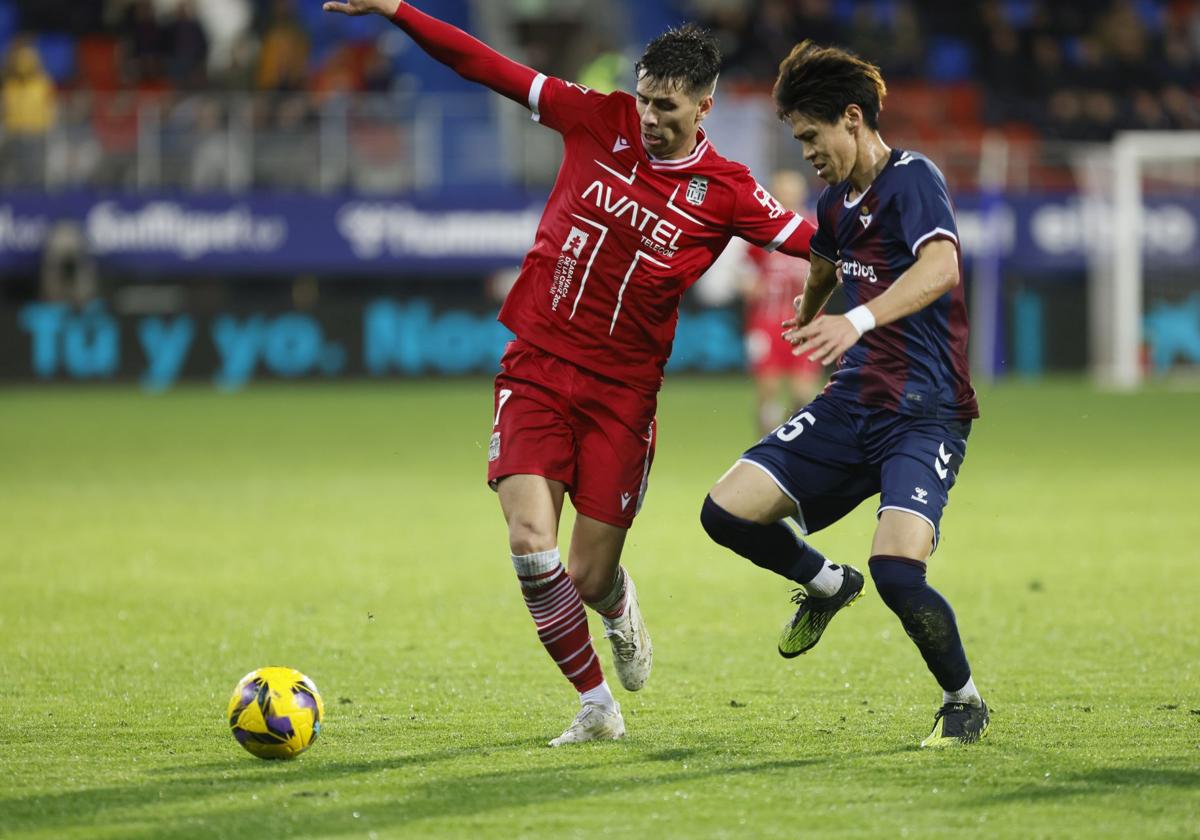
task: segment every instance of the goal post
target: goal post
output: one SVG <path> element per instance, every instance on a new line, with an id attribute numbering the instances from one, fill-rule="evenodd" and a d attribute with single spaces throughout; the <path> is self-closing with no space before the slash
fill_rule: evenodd
<path id="1" fill-rule="evenodd" d="M 1089 274 L 1091 366 L 1094 380 L 1103 387 L 1126 391 L 1138 388 L 1143 378 L 1143 329 L 1145 290 L 1144 247 L 1147 236 L 1144 179 L 1149 164 L 1179 164 L 1192 169 L 1187 176 L 1172 180 L 1177 187 L 1200 186 L 1191 180 L 1200 177 L 1200 132 L 1136 132 L 1118 132 L 1106 155 L 1093 156 L 1086 166 L 1084 220 L 1093 226 Z M 1104 210 L 1111 207 L 1110 225 L 1103 224 Z"/>

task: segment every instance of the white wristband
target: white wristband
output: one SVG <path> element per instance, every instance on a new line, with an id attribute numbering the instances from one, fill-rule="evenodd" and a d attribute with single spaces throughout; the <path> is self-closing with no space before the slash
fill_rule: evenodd
<path id="1" fill-rule="evenodd" d="M 860 305 L 845 313 L 845 317 L 850 321 L 857 331 L 860 337 L 866 332 L 874 328 L 876 324 L 875 318 L 866 305 Z"/>

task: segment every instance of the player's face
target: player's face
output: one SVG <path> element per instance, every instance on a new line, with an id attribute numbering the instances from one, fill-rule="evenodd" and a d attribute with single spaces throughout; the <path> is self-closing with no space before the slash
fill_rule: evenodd
<path id="1" fill-rule="evenodd" d="M 794 137 L 801 143 L 804 158 L 813 165 L 821 179 L 830 184 L 836 184 L 848 179 L 854 167 L 857 153 L 857 140 L 845 115 L 831 124 L 801 113 L 793 113 L 788 115 Z"/>
<path id="2" fill-rule="evenodd" d="M 640 117 L 642 142 L 649 153 L 656 157 L 666 159 L 686 157 L 694 148 L 699 125 L 712 107 L 712 96 L 708 95 L 697 101 L 685 91 L 671 82 L 665 82 L 643 75 L 638 81 L 636 94 L 637 108 Z"/>

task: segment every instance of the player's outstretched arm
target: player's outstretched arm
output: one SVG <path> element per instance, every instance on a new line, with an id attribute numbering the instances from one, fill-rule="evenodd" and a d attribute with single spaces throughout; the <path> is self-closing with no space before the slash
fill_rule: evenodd
<path id="1" fill-rule="evenodd" d="M 347 2 L 324 2 L 323 10 L 354 16 L 369 14 L 378 14 L 390 17 L 398 10 L 400 4 L 399 0 L 347 0 Z"/>
<path id="2" fill-rule="evenodd" d="M 537 72 L 500 54 L 482 42 L 459 29 L 422 12 L 409 3 L 396 0 L 328 0 L 322 7 L 325 11 L 355 16 L 370 14 L 384 15 L 402 29 L 428 54 L 468 80 L 480 83 L 505 96 L 527 106 L 529 92 Z"/>

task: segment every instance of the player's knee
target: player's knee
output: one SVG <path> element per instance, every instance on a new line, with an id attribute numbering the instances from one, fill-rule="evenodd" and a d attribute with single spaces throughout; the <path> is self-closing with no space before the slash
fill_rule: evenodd
<path id="1" fill-rule="evenodd" d="M 869 559 L 869 568 L 877 592 L 881 600 L 890 608 L 894 610 L 907 601 L 911 594 L 922 589 L 926 586 L 925 564 L 920 561 L 902 557 L 886 555 L 876 555 Z"/>
<path id="2" fill-rule="evenodd" d="M 515 556 L 522 556 L 551 550 L 556 546 L 557 540 L 554 530 L 541 525 L 534 520 L 515 517 L 509 522 L 509 541 L 511 553 Z"/>
<path id="3" fill-rule="evenodd" d="M 713 541 L 720 545 L 727 547 L 732 547 L 740 542 L 739 538 L 750 523 L 730 513 L 718 504 L 709 495 L 705 498 L 700 515 L 700 520 L 703 528 Z"/>

